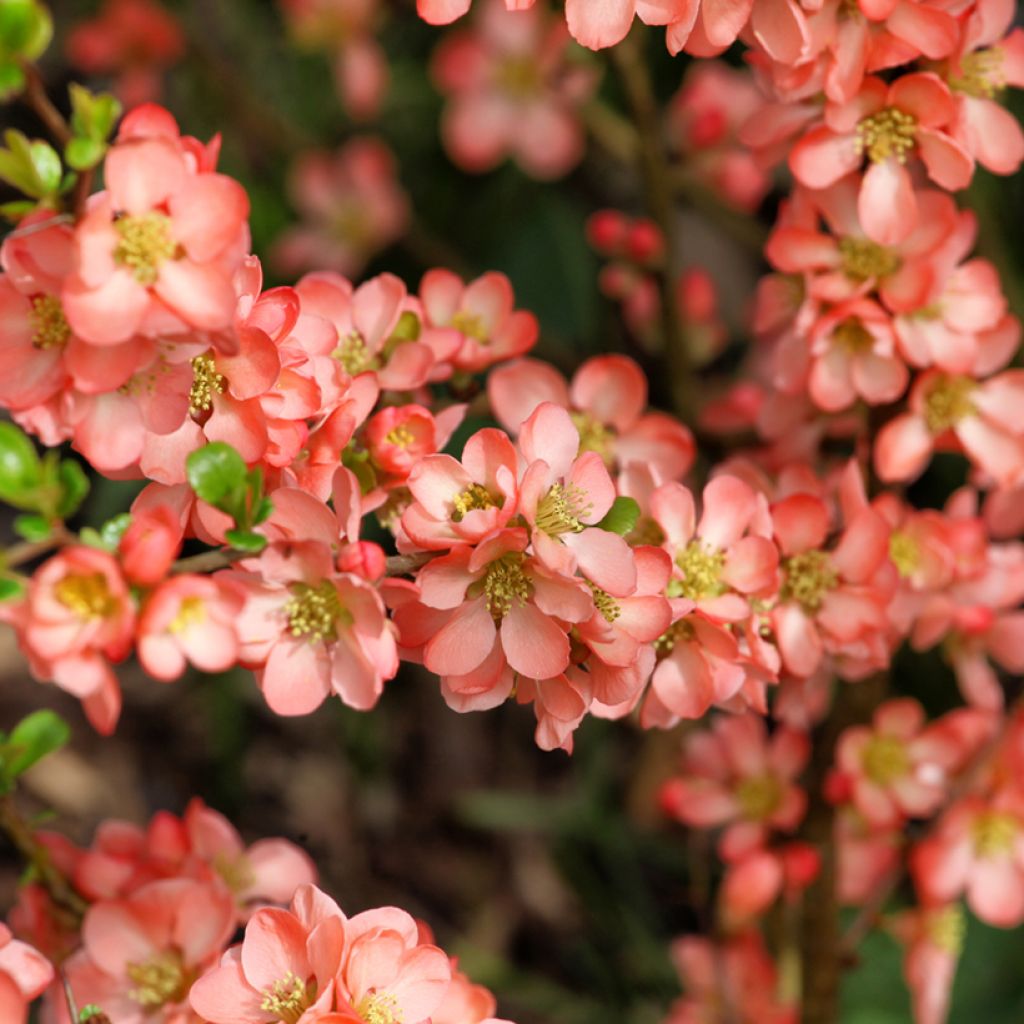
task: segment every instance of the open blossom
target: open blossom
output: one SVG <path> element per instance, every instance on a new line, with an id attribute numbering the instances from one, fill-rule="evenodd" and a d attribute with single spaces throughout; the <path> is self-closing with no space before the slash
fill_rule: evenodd
<path id="1" fill-rule="evenodd" d="M 960 450 L 1002 486 L 1013 486 L 1024 471 L 1024 371 L 1009 370 L 981 382 L 963 374 L 949 374 L 933 369 L 919 375 L 912 386 L 908 402 L 910 409 L 884 425 L 877 438 L 874 453 L 875 464 L 880 477 L 887 482 L 910 480 L 923 473 L 935 449 Z"/>
<path id="2" fill-rule="evenodd" d="M 124 899 L 97 902 L 88 909 L 82 928 L 82 949 L 65 964 L 65 973 L 78 1005 L 99 1005 L 117 1024 L 146 1024 L 156 1019 L 171 1024 L 192 1024 L 187 1008 L 190 988 L 197 977 L 214 964 L 235 928 L 235 908 L 227 891 L 195 880 L 175 878 L 152 882 Z"/>
<path id="3" fill-rule="evenodd" d="M 858 196 L 859 220 L 868 238 L 882 245 L 897 244 L 915 229 L 919 217 L 911 178 L 905 163 L 913 156 L 919 156 L 933 181 L 952 192 L 967 186 L 973 173 L 973 159 L 948 132 L 955 110 L 949 90 L 935 74 L 922 72 L 902 75 L 890 85 L 875 77 L 866 77 L 857 95 L 847 103 L 826 105 L 824 123 L 805 133 L 792 150 L 789 164 L 797 180 L 811 189 L 826 188 L 868 161 Z"/>
<path id="4" fill-rule="evenodd" d="M 400 909 L 385 907 L 347 918 L 333 900 L 312 886 L 302 886 L 296 893 L 289 910 L 268 909 L 257 911 L 249 922 L 241 944 L 227 951 L 219 966 L 205 975 L 192 989 L 191 1005 L 210 1024 L 267 1024 L 275 1020 L 329 1024 L 374 1023 L 386 1021 L 425 1021 L 442 1003 L 452 980 L 450 960 L 437 946 L 422 943 L 415 921 Z"/>
<path id="5" fill-rule="evenodd" d="M 162 333 L 185 332 L 191 329 L 218 332 L 230 327 L 236 303 L 232 279 L 241 262 L 247 242 L 248 198 L 239 183 L 210 169 L 199 170 L 172 117 L 160 108 L 144 105 L 125 118 L 105 164 L 106 191 L 95 197 L 76 229 L 77 266 L 64 285 L 60 298 L 70 326 L 83 339 L 95 345 L 117 345 L 145 329 L 147 321 L 171 315 L 171 326 L 162 328 Z"/>
<path id="6" fill-rule="evenodd" d="M 959 904 L 919 908 L 899 913 L 888 927 L 905 946 L 903 970 L 912 996 L 915 1024 L 945 1024 L 948 1014 L 953 983 L 966 931 L 965 915 Z"/>
<path id="7" fill-rule="evenodd" d="M 139 661 L 153 678 L 168 680 L 181 676 L 188 662 L 204 672 L 224 672 L 238 661 L 239 645 L 235 621 L 244 604 L 244 594 L 228 581 L 190 574 L 181 574 L 163 582 L 147 598 L 138 622 L 136 643 Z"/>
<path id="8" fill-rule="evenodd" d="M 973 795 L 962 798 L 943 815 L 936 830 L 912 851 L 910 865 L 916 887 L 923 904 L 944 905 L 964 894 L 969 907 L 981 920 L 999 927 L 1017 927 L 1024 919 L 1024 804 L 1018 791 L 1008 788 L 990 799 Z"/>
<path id="9" fill-rule="evenodd" d="M 794 494 L 771 507 L 775 534 L 780 550 L 782 580 L 778 602 L 771 613 L 772 625 L 785 668 L 796 675 L 809 676 L 817 669 L 826 652 L 839 653 L 845 648 L 858 650 L 857 644 L 868 644 L 862 655 L 885 664 L 889 660 L 880 631 L 884 628 L 888 586 L 880 586 L 873 578 L 887 561 L 889 532 L 883 519 L 871 508 L 864 508 L 851 519 L 833 550 L 824 547 L 830 530 L 828 510 L 822 500 L 809 494 Z"/>
<path id="10" fill-rule="evenodd" d="M 473 28 L 455 31 L 444 38 L 433 56 L 431 70 L 440 91 L 449 97 L 442 121 L 442 138 L 452 160 L 467 171 L 480 172 L 494 168 L 509 155 L 529 174 L 541 179 L 560 178 L 579 162 L 583 155 L 584 135 L 577 108 L 591 96 L 597 77 L 581 62 L 572 63 L 571 43 L 564 21 L 543 7 L 532 7 L 525 11 L 507 11 L 501 0 L 488 0 L 479 7 Z"/>
<path id="11" fill-rule="evenodd" d="M 433 346 L 448 344 L 437 335 L 456 336 L 461 343 L 449 360 L 457 370 L 472 373 L 480 372 L 494 364 L 523 354 L 535 345 L 540 330 L 536 317 L 528 311 L 514 309 L 514 298 L 511 283 L 503 273 L 489 272 L 466 284 L 450 270 L 436 269 L 427 272 L 420 283 L 419 294 L 423 315 L 422 341 Z"/>
<path id="12" fill-rule="evenodd" d="M 964 720 L 945 719 L 927 726 L 924 710 L 916 701 L 906 698 L 889 701 L 877 709 L 871 726 L 853 726 L 840 736 L 836 754 L 836 773 L 830 781 L 832 792 L 846 791 L 859 811 L 872 826 L 880 828 L 900 826 L 906 818 L 930 816 L 943 804 L 952 778 L 970 754 L 985 731 L 984 717 L 962 709 L 950 714 Z"/>
<path id="13" fill-rule="evenodd" d="M 245 571 L 227 572 L 224 577 L 243 588 L 247 601 L 237 624 L 241 662 L 256 668 L 257 678 L 269 706 L 281 715 L 301 715 L 313 711 L 333 692 L 350 706 L 366 709 L 376 704 L 386 680 L 394 677 L 399 663 L 394 636 L 378 592 L 357 575 L 337 571 L 329 546 L 314 540 L 294 543 L 269 545 L 260 558 L 245 564 Z"/>
<path id="14" fill-rule="evenodd" d="M 185 47 L 184 34 L 176 18 L 156 0 L 105 0 L 98 15 L 75 25 L 67 38 L 66 49 L 71 63 L 91 75 L 114 75 L 116 91 L 122 102 L 128 107 L 158 99 L 161 90 L 160 73 L 182 59 Z"/>
<path id="15" fill-rule="evenodd" d="M 401 236 L 409 220 L 409 200 L 398 180 L 395 157 L 383 141 L 373 137 L 356 137 L 336 151 L 305 151 L 296 158 L 289 175 L 288 195 L 302 219 L 300 224 L 287 230 L 278 238 L 273 251 L 273 262 L 287 273 L 323 268 L 350 275 L 358 273 L 371 258 Z"/>
<path id="16" fill-rule="evenodd" d="M 637 363 L 623 355 L 602 355 L 584 361 L 569 383 L 553 367 L 536 359 L 524 358 L 493 369 L 488 378 L 488 397 L 497 419 L 514 436 L 542 402 L 550 402 L 567 409 L 580 436 L 580 452 L 593 451 L 599 454 L 611 470 L 635 463 L 647 464 L 662 480 L 675 480 L 685 475 L 694 458 L 694 444 L 691 433 L 673 417 L 647 410 L 647 381 Z"/>
<path id="17" fill-rule="evenodd" d="M 728 826 L 719 843 L 724 852 L 734 848 L 746 850 L 766 843 L 771 830 L 792 831 L 802 819 L 806 805 L 806 795 L 795 782 L 807 763 L 810 751 L 807 735 L 784 726 L 768 737 L 761 718 L 753 714 L 716 717 L 710 729 L 692 733 L 685 742 L 680 775 L 664 784 L 660 796 L 661 806 L 677 820 L 697 828 Z"/>
<path id="18" fill-rule="evenodd" d="M 25 1024 L 28 1020 L 29 1004 L 45 990 L 54 977 L 53 967 L 43 955 L 27 943 L 13 938 L 9 929 L 0 923 L 0 1014 L 5 1022 L 12 1024 Z"/>
<path id="19" fill-rule="evenodd" d="M 45 562 L 32 577 L 25 600 L 6 609 L 5 614 L 14 625 L 35 677 L 53 682 L 82 700 L 88 718 L 100 732 L 112 732 L 120 712 L 121 693 L 110 663 L 122 661 L 130 651 L 135 612 L 128 586 L 116 561 L 108 553 L 86 546 L 70 546 Z"/>

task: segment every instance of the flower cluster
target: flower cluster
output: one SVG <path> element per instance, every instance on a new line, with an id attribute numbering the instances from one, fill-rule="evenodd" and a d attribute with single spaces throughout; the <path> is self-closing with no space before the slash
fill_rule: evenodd
<path id="1" fill-rule="evenodd" d="M 90 848 L 80 849 L 56 833 L 36 832 L 35 840 L 69 889 L 63 906 L 37 881 L 21 888 L 11 927 L 40 947 L 44 956 L 0 926 L 0 1001 L 5 1021 L 24 1022 L 27 1003 L 46 989 L 47 1012 L 56 1020 L 68 1020 L 68 994 L 77 1008 L 93 1007 L 112 1024 L 291 1024 L 298 1022 L 394 1024 L 432 1020 L 444 1024 L 478 1024 L 494 1018 L 495 1000 L 487 990 L 471 983 L 452 960 L 433 943 L 427 927 L 393 906 L 346 917 L 330 897 L 315 887 L 316 871 L 306 854 L 285 839 L 263 839 L 246 847 L 232 824 L 196 798 L 181 818 L 160 811 L 144 829 L 119 820 L 102 823 Z M 239 926 L 246 929 L 241 946 L 229 946 Z M 64 983 L 51 984 L 58 966 Z"/>

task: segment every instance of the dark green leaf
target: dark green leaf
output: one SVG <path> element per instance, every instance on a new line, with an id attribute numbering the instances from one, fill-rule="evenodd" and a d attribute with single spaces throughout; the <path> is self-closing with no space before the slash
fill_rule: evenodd
<path id="1" fill-rule="evenodd" d="M 0 422 L 0 498 L 19 507 L 31 507 L 31 492 L 39 485 L 41 477 L 40 461 L 34 444 L 20 428 L 10 422 Z"/>
<path id="2" fill-rule="evenodd" d="M 19 598 L 25 591 L 25 585 L 21 580 L 13 577 L 0 577 L 0 602 L 13 600 Z"/>
<path id="3" fill-rule="evenodd" d="M 634 499 L 624 496 L 619 496 L 614 501 L 608 513 L 597 525 L 601 529 L 621 535 L 625 535 L 631 532 L 635 526 L 640 514 L 639 504 Z"/>

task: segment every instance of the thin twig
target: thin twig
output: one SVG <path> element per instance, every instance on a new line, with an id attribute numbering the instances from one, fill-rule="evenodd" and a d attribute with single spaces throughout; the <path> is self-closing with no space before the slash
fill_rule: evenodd
<path id="1" fill-rule="evenodd" d="M 38 116 L 52 137 L 63 149 L 74 136 L 66 119 L 52 102 L 47 94 L 42 77 L 34 64 L 26 63 L 21 66 L 27 82 L 21 98 Z"/>
<path id="2" fill-rule="evenodd" d="M 692 367 L 678 304 L 677 287 L 678 275 L 674 196 L 667 155 L 663 144 L 659 112 L 638 32 L 635 28 L 621 43 L 608 51 L 622 83 L 638 134 L 640 164 L 648 210 L 663 234 L 666 247 L 665 266 L 660 276 L 661 310 L 665 354 L 675 412 L 684 421 L 692 419 L 693 399 Z"/>

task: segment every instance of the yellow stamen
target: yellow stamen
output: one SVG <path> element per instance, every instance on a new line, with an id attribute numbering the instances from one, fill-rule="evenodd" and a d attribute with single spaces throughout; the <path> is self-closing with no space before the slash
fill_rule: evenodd
<path id="1" fill-rule="evenodd" d="M 491 494 L 484 486 L 474 483 L 453 498 L 453 507 L 452 520 L 460 523 L 470 511 L 497 507 L 498 503 Z"/>
<path id="2" fill-rule="evenodd" d="M 774 776 L 764 775 L 743 779 L 738 785 L 735 793 L 737 801 L 745 817 L 750 820 L 764 820 L 776 811 L 781 802 L 783 793 L 780 783 Z"/>
<path id="3" fill-rule="evenodd" d="M 668 596 L 673 597 L 684 597 L 694 600 L 719 596 L 729 589 L 720 582 L 720 575 L 725 563 L 725 552 L 710 550 L 698 540 L 694 540 L 676 557 L 676 563 L 685 577 L 681 580 L 672 580 L 669 585 Z"/>
<path id="4" fill-rule="evenodd" d="M 838 584 L 838 575 L 831 565 L 827 553 L 820 550 L 811 550 L 785 558 L 782 564 L 784 578 L 780 594 L 781 601 L 794 601 L 800 604 L 807 613 L 814 613 L 820 609 L 825 594 Z"/>
<path id="5" fill-rule="evenodd" d="M 912 115 L 891 106 L 861 120 L 856 127 L 856 144 L 858 152 L 865 153 L 871 162 L 881 162 L 893 157 L 901 164 L 906 162 L 914 147 L 917 128 L 917 119 Z"/>
<path id="6" fill-rule="evenodd" d="M 147 1011 L 159 1009 L 169 1003 L 180 1003 L 186 998 L 193 979 L 190 972 L 185 970 L 180 954 L 176 951 L 165 951 L 142 963 L 130 963 L 126 968 L 127 977 L 137 986 L 128 992 L 129 997 Z"/>
<path id="7" fill-rule="evenodd" d="M 894 737 L 876 734 L 869 739 L 862 752 L 862 765 L 868 778 L 880 786 L 887 787 L 907 773 L 910 763 L 904 743 Z"/>
<path id="8" fill-rule="evenodd" d="M 196 596 L 189 596 L 182 600 L 177 613 L 167 627 L 168 631 L 173 634 L 179 634 L 192 626 L 202 623 L 206 617 L 206 612 L 203 600 Z"/>
<path id="9" fill-rule="evenodd" d="M 574 485 L 565 486 L 556 482 L 538 504 L 535 521 L 537 527 L 550 536 L 556 536 L 569 532 L 581 532 L 585 527 L 582 520 L 592 509 L 592 504 L 586 501 L 586 493 Z"/>
<path id="10" fill-rule="evenodd" d="M 979 815 L 972 824 L 972 834 L 975 854 L 980 857 L 994 857 L 1003 856 L 1011 852 L 1020 829 L 1021 823 L 1015 816 L 1006 812 L 994 811 L 986 811 Z"/>
<path id="11" fill-rule="evenodd" d="M 977 383 L 967 376 L 940 375 L 933 381 L 925 399 L 924 415 L 929 430 L 934 434 L 940 434 L 956 425 L 959 421 L 975 412 L 975 406 L 971 399 L 971 395 L 975 389 Z"/>
<path id="12" fill-rule="evenodd" d="M 459 310 L 452 317 L 451 326 L 465 335 L 472 338 L 483 345 L 490 341 L 481 315 Z"/>
<path id="13" fill-rule="evenodd" d="M 104 619 L 109 617 L 116 611 L 118 603 L 115 597 L 111 594 L 106 577 L 100 572 L 89 574 L 70 574 L 59 581 L 54 588 L 55 596 L 59 602 L 70 609 L 81 619 Z"/>
<path id="14" fill-rule="evenodd" d="M 364 996 L 356 1006 L 356 1012 L 366 1024 L 402 1024 L 403 1018 L 399 1004 L 395 996 L 389 993 L 372 993 Z"/>
<path id="15" fill-rule="evenodd" d="M 497 621 L 502 620 L 515 605 L 525 606 L 532 592 L 532 585 L 524 569 L 524 557 L 521 553 L 513 552 L 505 555 L 491 563 L 488 567 L 483 583 L 483 589 L 491 615 Z"/>
<path id="16" fill-rule="evenodd" d="M 858 281 L 862 281 L 873 278 L 883 278 L 895 272 L 901 265 L 900 257 L 890 250 L 868 239 L 847 237 L 839 240 L 838 244 L 843 263 L 843 269 L 847 276 Z"/>
<path id="17" fill-rule="evenodd" d="M 268 1013 L 275 1014 L 283 1024 L 296 1024 L 313 1000 L 313 994 L 309 985 L 290 971 L 282 979 L 277 981 L 270 987 L 260 992 L 263 997 L 259 1008 Z"/>
<path id="18" fill-rule="evenodd" d="M 36 349 L 64 348 L 71 335 L 71 330 L 63 311 L 59 297 L 52 295 L 39 295 L 31 299 L 31 308 L 29 318 L 32 329 L 32 344 Z"/>
<path id="19" fill-rule="evenodd" d="M 177 258 L 180 247 L 171 234 L 171 218 L 157 211 L 140 215 L 126 215 L 114 220 L 114 226 L 120 237 L 113 254 L 115 262 L 132 270 L 136 281 L 147 286 L 154 284 L 158 276 L 160 266 L 165 260 Z"/>
<path id="20" fill-rule="evenodd" d="M 292 585 L 292 596 L 284 607 L 289 630 L 294 637 L 304 637 L 310 642 L 329 640 L 336 638 L 339 623 L 345 621 L 349 614 L 342 606 L 336 587 L 329 581 L 325 581 L 316 586 L 300 583 Z"/>
<path id="21" fill-rule="evenodd" d="M 193 377 L 189 395 L 189 412 L 193 415 L 208 411 L 212 408 L 214 395 L 223 393 L 225 389 L 225 377 L 217 371 L 214 355 L 207 353 L 194 357 L 191 361 Z"/>

